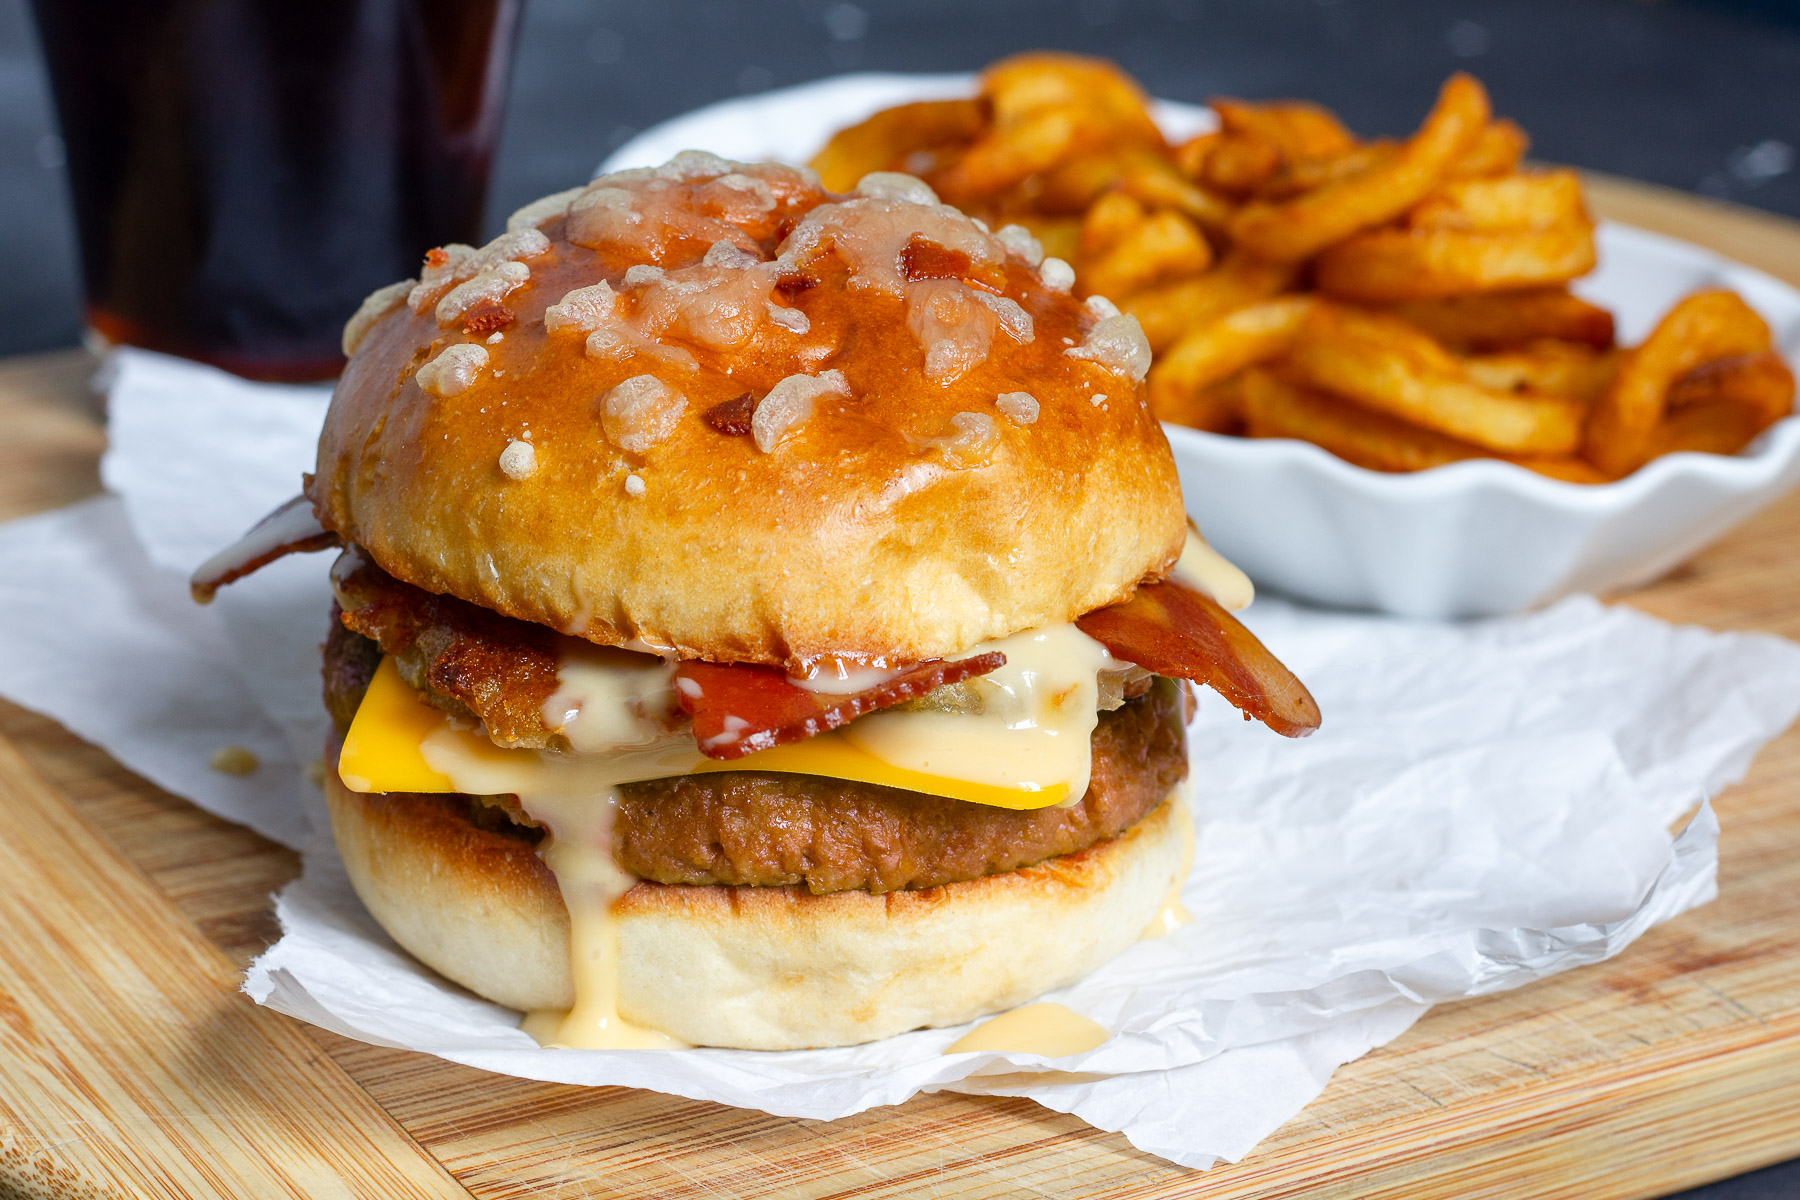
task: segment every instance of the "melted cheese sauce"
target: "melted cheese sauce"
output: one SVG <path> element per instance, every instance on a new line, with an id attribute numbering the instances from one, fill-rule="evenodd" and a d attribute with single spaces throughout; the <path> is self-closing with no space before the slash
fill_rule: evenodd
<path id="1" fill-rule="evenodd" d="M 1192 923 L 1194 918 L 1181 899 L 1182 888 L 1192 868 L 1196 847 L 1196 832 L 1191 816 L 1184 812 L 1179 826 L 1183 841 L 1182 863 L 1174 884 L 1162 907 L 1141 935 L 1143 939 L 1159 938 L 1184 925 Z"/>
<path id="2" fill-rule="evenodd" d="M 982 699 L 981 712 L 971 714 L 918 711 L 872 713 L 843 728 L 843 740 L 900 769 L 1038 793 L 1063 785 L 1067 802 L 1077 800 L 1087 791 L 1091 766 L 1091 736 L 1098 722 L 1098 673 L 1121 665 L 1101 645 L 1071 624 L 1025 632 L 978 647 L 975 652 L 1001 651 L 1007 662 L 994 672 L 965 681 Z"/>
<path id="3" fill-rule="evenodd" d="M 1190 522 L 1189 529 L 1183 549 L 1171 574 L 1174 579 L 1208 595 L 1229 611 L 1238 611 L 1248 606 L 1254 600 L 1254 586 L 1247 576 L 1208 544 Z"/>
<path id="4" fill-rule="evenodd" d="M 1111 1038 L 1109 1031 L 1098 1023 L 1059 1004 L 1041 1001 L 1014 1009 L 985 1022 L 946 1049 L 945 1054 L 984 1051 L 1034 1054 L 1055 1058 L 1081 1053 L 1097 1048 Z"/>
<path id="5" fill-rule="evenodd" d="M 611 833 L 620 782 L 663 774 L 692 754 L 691 738 L 650 738 L 618 754 L 530 755 L 528 762 L 480 753 L 452 730 L 440 730 L 427 737 L 422 748 L 428 765 L 450 778 L 457 790 L 474 794 L 517 793 L 524 810 L 551 832 L 539 852 L 556 877 L 571 921 L 570 965 L 577 1003 L 567 1014 L 533 1013 L 525 1028 L 545 1046 L 618 1049 L 677 1048 L 684 1044 L 660 1032 L 634 1024 L 617 1011 L 618 939 L 612 906 L 638 881 L 614 860 Z"/>
<path id="6" fill-rule="evenodd" d="M 673 688 L 674 661 L 585 647 L 563 663 L 543 715 L 566 736 L 575 753 L 505 750 L 431 709 L 403 684 L 392 661 L 384 661 L 363 705 L 372 715 L 365 729 L 362 709 L 346 740 L 339 774 L 354 790 L 398 790 L 390 780 L 473 794 L 517 794 L 524 810 L 550 832 L 540 853 L 557 878 L 571 919 L 571 968 L 577 1003 L 568 1014 L 532 1013 L 523 1027 L 543 1044 L 581 1048 L 653 1048 L 679 1045 L 662 1033 L 635 1025 L 618 1011 L 618 935 L 612 907 L 637 882 L 612 857 L 612 824 L 622 783 L 712 770 L 785 769 L 858 778 L 1014 807 L 1034 807 L 1081 797 L 1089 786 L 1091 735 L 1098 721 L 1098 673 L 1121 666 L 1095 640 L 1069 625 L 1032 631 L 975 648 L 1005 653 L 1006 665 L 968 683 L 979 693 L 980 712 L 893 711 L 871 714 L 831 734 L 728 761 L 705 759 L 680 721 Z M 850 686 L 864 672 L 848 671 L 812 683 L 822 692 Z M 395 767 L 410 744 L 420 761 L 402 770 Z"/>

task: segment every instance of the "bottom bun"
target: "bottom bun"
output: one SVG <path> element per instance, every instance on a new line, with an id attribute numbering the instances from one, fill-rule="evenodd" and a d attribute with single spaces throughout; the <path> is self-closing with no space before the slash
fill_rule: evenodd
<path id="1" fill-rule="evenodd" d="M 615 906 L 619 940 L 618 1008 L 622 1017 L 696 1045 L 775 1050 L 857 1044 L 922 1027 L 954 1025 L 1021 1004 L 1083 976 L 1138 941 L 1170 895 L 1183 870 L 1191 819 L 1177 791 L 1124 834 L 1081 851 L 1014 871 L 918 891 L 813 894 L 799 887 L 693 886 L 638 882 Z M 569 920 L 554 876 L 526 841 L 480 828 L 465 817 L 461 799 L 405 793 L 359 794 L 344 788 L 333 770 L 325 781 L 336 840 L 356 890 L 376 920 L 399 944 L 436 971 L 490 1000 L 521 1010 L 566 1009 L 575 1001 L 569 963 Z"/>

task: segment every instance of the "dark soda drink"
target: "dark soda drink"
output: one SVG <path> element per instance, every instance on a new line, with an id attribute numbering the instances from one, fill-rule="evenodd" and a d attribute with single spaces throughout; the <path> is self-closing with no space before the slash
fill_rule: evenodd
<path id="1" fill-rule="evenodd" d="M 104 338 L 198 359 L 256 379 L 326 379 L 340 370 L 339 330 L 369 291 L 417 272 L 423 251 L 446 242 L 477 240 L 520 0 L 321 0 L 299 5 L 269 0 L 33 0 L 62 128 L 79 232 L 89 326 Z"/>

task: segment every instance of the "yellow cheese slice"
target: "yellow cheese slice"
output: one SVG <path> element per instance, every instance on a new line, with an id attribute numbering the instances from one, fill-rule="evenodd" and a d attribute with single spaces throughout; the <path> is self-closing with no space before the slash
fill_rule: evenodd
<path id="1" fill-rule="evenodd" d="M 427 738 L 443 730 L 465 742 L 468 750 L 491 760 L 532 755 L 533 751 L 500 749 L 473 730 L 458 728 L 448 715 L 432 706 L 402 680 L 392 658 L 383 658 L 346 735 L 339 758 L 339 777 L 354 792 L 413 792 L 444 793 L 457 791 L 450 778 L 428 765 L 421 747 Z M 881 785 L 1010 809 L 1035 809 L 1064 802 L 1070 792 L 1066 783 L 1033 789 L 998 786 L 948 778 L 896 767 L 832 733 L 729 760 L 704 759 L 683 773 L 749 770 L 813 775 Z"/>

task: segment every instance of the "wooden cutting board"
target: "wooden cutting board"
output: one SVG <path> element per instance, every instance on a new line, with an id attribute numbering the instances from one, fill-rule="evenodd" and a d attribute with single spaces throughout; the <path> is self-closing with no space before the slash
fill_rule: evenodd
<path id="1" fill-rule="evenodd" d="M 1651 1197 L 1800 1154 L 1800 732 L 1791 731 L 1763 752 L 1746 782 L 1719 796 L 1721 899 L 1649 933 L 1617 959 L 1501 996 L 1438 1007 L 1398 1041 L 1340 1070 L 1319 1099 L 1239 1164 L 1188 1172 L 1029 1101 L 936 1095 L 831 1124 L 781 1118 L 623 1089 L 579 1089 L 504 1078 L 338 1038 L 255 1006 L 235 992 L 235 971 L 275 935 L 267 895 L 298 872 L 294 855 L 156 789 L 45 719 L 0 703 L 0 1196 L 474 1196 L 851 1197 L 1048 1195 L 1126 1197 Z M 95 491 L 101 435 L 83 356 L 69 352 L 0 364 L 0 519 L 50 507 Z M 1800 637 L 1800 495 L 1790 496 L 1628 603 L 1669 619 Z M 1800 285 L 1800 225 L 1635 184 L 1592 177 L 1589 192 L 1599 213 L 1706 244 Z"/>

